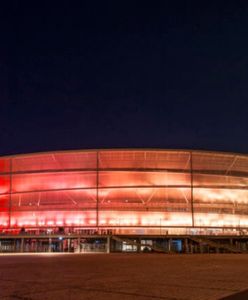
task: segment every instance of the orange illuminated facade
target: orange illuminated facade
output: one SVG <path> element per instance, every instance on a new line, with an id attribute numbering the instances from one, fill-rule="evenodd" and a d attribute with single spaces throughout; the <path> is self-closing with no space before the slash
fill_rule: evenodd
<path id="1" fill-rule="evenodd" d="M 239 154 L 181 150 L 151 150 L 147 149 L 137 150 L 91 150 L 55 152 L 0 157 L 0 231 L 24 228 L 28 229 L 65 227 L 78 228 L 112 229 L 118 232 L 149 234 L 165 232 L 182 232 L 204 228 L 208 230 L 227 230 L 248 229 L 248 156 Z"/>

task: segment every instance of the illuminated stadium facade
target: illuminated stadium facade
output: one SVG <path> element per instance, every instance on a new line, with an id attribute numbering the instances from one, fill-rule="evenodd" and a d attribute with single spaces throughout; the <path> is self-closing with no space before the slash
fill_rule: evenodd
<path id="1" fill-rule="evenodd" d="M 154 243 L 154 239 L 164 237 L 169 244 L 169 237 L 184 236 L 183 243 L 188 245 L 190 236 L 192 248 L 203 245 L 198 236 L 220 236 L 245 237 L 248 231 L 248 155 L 238 154 L 200 151 L 174 150 L 129 149 L 125 150 L 86 150 L 42 153 L 10 156 L 0 158 L 0 231 L 2 232 L 0 245 L 9 245 L 12 250 L 25 246 L 25 238 L 39 239 L 48 233 L 49 239 L 48 247 L 63 250 L 65 245 L 53 246 L 52 237 L 60 236 L 62 244 L 70 237 L 76 239 L 79 249 L 82 238 L 107 236 L 111 247 L 117 249 L 119 244 L 131 245 L 130 249 L 137 249 L 141 247 L 140 240 L 155 237 L 148 243 Z M 246 239 L 242 247 L 247 247 Z M 120 240 L 127 237 L 129 240 Z"/>

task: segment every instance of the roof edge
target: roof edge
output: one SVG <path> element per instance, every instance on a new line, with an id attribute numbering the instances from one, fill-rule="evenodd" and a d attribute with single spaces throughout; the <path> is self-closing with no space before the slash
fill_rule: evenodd
<path id="1" fill-rule="evenodd" d="M 177 149 L 173 148 L 101 148 L 97 149 L 79 149 L 65 150 L 43 151 L 16 154 L 0 156 L 0 158 L 11 158 L 29 156 L 38 156 L 42 155 L 60 153 L 58 154 L 67 153 L 88 152 L 97 152 L 116 151 L 161 151 L 182 152 L 199 153 L 212 154 L 227 155 L 241 156 L 248 157 L 248 154 L 236 152 L 208 150 L 198 149 L 191 149 L 181 148 Z"/>

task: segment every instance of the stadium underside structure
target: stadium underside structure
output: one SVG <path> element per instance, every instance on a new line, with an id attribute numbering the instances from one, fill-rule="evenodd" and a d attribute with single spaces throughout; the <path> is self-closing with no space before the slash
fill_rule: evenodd
<path id="1" fill-rule="evenodd" d="M 78 234 L 97 234 L 106 233 L 117 235 L 132 236 L 185 235 L 246 235 L 248 231 L 248 156 L 241 154 L 199 151 L 151 149 L 125 149 L 121 150 L 90 150 L 64 151 L 0 157 L 0 231 L 5 234 L 36 233 L 40 234 L 48 231 L 54 233 L 59 230 L 64 232 Z"/>

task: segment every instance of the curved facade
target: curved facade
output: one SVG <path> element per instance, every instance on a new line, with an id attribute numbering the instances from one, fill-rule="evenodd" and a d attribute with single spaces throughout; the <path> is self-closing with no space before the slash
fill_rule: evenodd
<path id="1" fill-rule="evenodd" d="M 0 230 L 23 228 L 47 228 L 60 227 L 112 229 L 132 233 L 150 234 L 167 231 L 172 232 L 202 228 L 210 230 L 234 230 L 241 228 L 248 228 L 248 156 L 239 154 L 181 150 L 152 150 L 146 149 L 134 150 L 91 150 L 56 152 L 21 155 L 0 158 Z"/>

